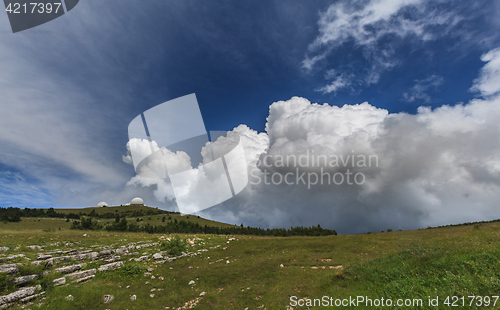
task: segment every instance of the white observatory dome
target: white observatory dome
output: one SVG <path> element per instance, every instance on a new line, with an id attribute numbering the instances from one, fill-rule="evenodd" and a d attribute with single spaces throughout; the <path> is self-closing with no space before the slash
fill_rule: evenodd
<path id="1" fill-rule="evenodd" d="M 143 199 L 142 199 L 138 197 L 137 197 L 133 199 L 132 199 L 130 203 L 130 205 L 144 205 L 144 203 Z"/>
<path id="2" fill-rule="evenodd" d="M 100 207 L 98 208 L 102 207 L 106 207 L 109 205 L 105 202 L 101 202 L 97 204 L 97 207 Z"/>

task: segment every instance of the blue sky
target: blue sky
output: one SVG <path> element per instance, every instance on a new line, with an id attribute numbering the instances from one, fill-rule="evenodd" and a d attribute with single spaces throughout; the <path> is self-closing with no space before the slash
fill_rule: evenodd
<path id="1" fill-rule="evenodd" d="M 177 1 L 81 0 L 77 7 L 62 17 L 41 26 L 15 34 L 11 34 L 6 13 L 0 16 L 0 206 L 37 207 L 72 207 L 94 205 L 103 200 L 116 204 L 123 203 L 136 196 L 142 196 L 149 205 L 171 208 L 172 203 L 159 201 L 150 188 L 127 184 L 135 175 L 134 168 L 121 160 L 127 152 L 127 127 L 131 120 L 142 112 L 163 102 L 195 92 L 208 130 L 228 130 L 243 124 L 258 132 L 264 132 L 270 104 L 297 96 L 316 103 L 338 106 L 368 102 L 373 106 L 394 113 L 416 114 L 420 106 L 436 108 L 446 105 L 466 104 L 483 95 L 471 89 L 485 64 L 480 56 L 500 46 L 500 4 L 496 1 L 322 1 Z M 281 225 L 236 216 L 222 219 L 243 221 L 264 226 Z"/>

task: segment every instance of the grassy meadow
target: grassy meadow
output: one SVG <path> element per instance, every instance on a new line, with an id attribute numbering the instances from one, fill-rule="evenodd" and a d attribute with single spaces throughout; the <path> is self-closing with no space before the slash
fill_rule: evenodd
<path id="1" fill-rule="evenodd" d="M 122 256 L 126 267 L 111 271 L 100 272 L 89 282 L 56 287 L 49 282 L 38 281 L 46 292 L 45 299 L 27 306 L 33 309 L 187 309 L 194 304 L 193 309 L 319 309 L 325 308 L 360 309 L 392 308 L 397 309 L 446 309 L 452 306 L 453 299 L 449 299 L 450 305 L 445 305 L 446 297 L 457 296 L 459 308 L 476 309 L 500 308 L 500 301 L 493 307 L 494 297 L 500 295 L 500 222 L 476 225 L 366 234 L 317 237 L 283 237 L 229 236 L 181 234 L 181 239 L 197 240 L 187 249 L 200 255 L 179 258 L 172 262 L 159 263 L 153 259 L 136 263 L 132 258 L 144 255 L 151 255 L 159 251 L 158 247 L 142 248 L 137 256 Z M 1 257 L 22 253 L 32 260 L 36 260 L 38 254 L 63 249 L 78 248 L 82 250 L 105 246 L 119 247 L 134 242 L 160 242 L 173 235 L 119 232 L 69 230 L 70 224 L 66 219 L 24 218 L 19 223 L 0 223 L 0 246 L 10 247 Z M 356 307 L 350 305 L 327 307 L 307 304 L 325 296 L 340 300 L 365 296 L 372 299 L 389 298 L 394 302 L 398 299 L 422 299 L 423 305 L 379 307 L 361 304 Z M 146 222 L 161 224 L 161 215 L 142 216 Z M 98 260 L 86 263 L 85 269 L 96 268 L 104 263 Z M 28 250 L 27 245 L 45 245 L 42 250 Z M 113 300 L 105 304 L 102 298 L 107 294 L 115 296 Z M 438 306 L 429 306 L 429 296 L 433 299 L 438 298 Z M 200 221 L 204 226 L 207 220 L 192 216 L 187 220 Z M 16 287 L 4 288 L 2 296 L 16 289 Z M 291 304 L 291 296 L 296 296 L 295 301 L 305 306 Z M 477 297 L 471 300 L 470 296 L 482 296 L 480 304 Z M 72 295 L 74 300 L 66 300 L 67 295 Z M 12 262 L 24 262 L 20 257 Z M 485 296 L 490 296 L 488 306 Z M 153 268 L 146 276 L 147 268 Z M 130 299 L 133 294 L 137 300 Z"/>

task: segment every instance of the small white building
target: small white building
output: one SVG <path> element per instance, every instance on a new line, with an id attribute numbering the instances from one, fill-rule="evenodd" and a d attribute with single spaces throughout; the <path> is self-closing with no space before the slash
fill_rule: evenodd
<path id="1" fill-rule="evenodd" d="M 142 198 L 137 197 L 135 198 L 130 201 L 130 205 L 144 205 L 144 202 Z"/>

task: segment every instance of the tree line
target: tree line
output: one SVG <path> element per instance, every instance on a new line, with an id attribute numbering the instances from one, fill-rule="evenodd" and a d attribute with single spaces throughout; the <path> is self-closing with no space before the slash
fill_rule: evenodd
<path id="1" fill-rule="evenodd" d="M 160 233 L 198 233 L 224 235 L 246 235 L 269 236 L 318 236 L 337 235 L 337 231 L 323 228 L 320 225 L 308 227 L 292 227 L 289 229 L 282 228 L 264 229 L 256 227 L 245 226 L 219 227 L 205 225 L 203 226 L 198 223 L 175 219 L 163 225 L 152 225 L 148 223 L 144 225 L 140 225 L 134 222 L 129 224 L 126 219 L 116 217 L 114 222 L 104 226 L 95 221 L 90 218 L 86 218 L 81 221 L 74 221 L 70 229 L 93 230 L 122 231 L 135 232 Z"/>
<path id="2" fill-rule="evenodd" d="M 149 210 L 145 212 L 141 210 L 131 210 L 121 211 L 115 210 L 115 213 L 110 212 L 98 214 L 95 209 L 88 213 L 79 212 L 77 213 L 59 213 L 53 208 L 46 209 L 28 208 L 21 209 L 16 207 L 2 208 L 0 210 L 0 221 L 7 222 L 17 222 L 21 221 L 21 217 L 51 217 L 56 218 L 79 219 L 83 216 L 87 216 L 95 218 L 106 219 L 116 218 L 118 214 L 119 218 L 132 217 L 139 217 L 149 215 L 166 214 L 174 214 L 179 212 L 166 211 L 158 209 L 156 210 Z"/>
<path id="3" fill-rule="evenodd" d="M 21 221 L 21 217 L 46 217 L 61 218 L 76 219 L 80 219 L 80 215 L 73 213 L 68 213 L 68 214 L 56 212 L 54 208 L 50 208 L 46 210 L 44 209 L 28 208 L 22 209 L 15 207 L 10 207 L 8 208 L 0 208 L 0 221 L 9 222 L 17 222 Z"/>

